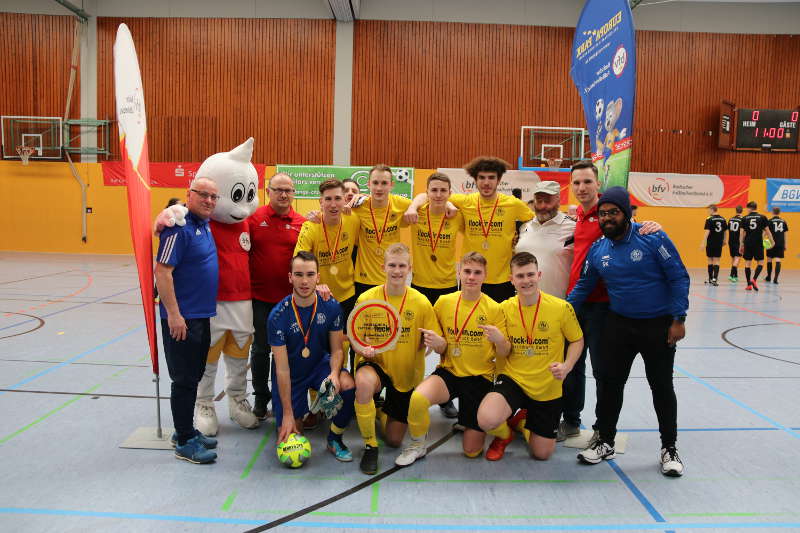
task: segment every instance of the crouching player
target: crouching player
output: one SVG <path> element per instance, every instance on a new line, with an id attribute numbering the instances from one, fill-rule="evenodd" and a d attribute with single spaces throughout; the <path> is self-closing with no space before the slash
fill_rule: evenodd
<path id="1" fill-rule="evenodd" d="M 541 276 L 536 258 L 528 252 L 519 252 L 511 258 L 511 281 L 518 294 L 501 303 L 508 338 L 511 344 L 511 352 L 492 389 L 483 400 L 478 411 L 478 422 L 481 428 L 495 437 L 485 455 L 488 460 L 502 459 L 506 447 L 514 437 L 507 421 L 518 409 L 527 410 L 527 418 L 522 431 L 526 438 L 532 455 L 535 459 L 547 460 L 555 450 L 557 430 L 562 408 L 562 382 L 579 357 L 583 346 L 583 336 L 572 306 L 564 300 L 540 291 L 537 285 Z M 568 344 L 565 357 L 565 339 Z"/>
<path id="2" fill-rule="evenodd" d="M 383 300 L 392 305 L 399 313 L 399 337 L 393 349 L 377 354 L 371 346 L 356 349 L 358 355 L 356 363 L 356 401 L 355 408 L 358 425 L 365 444 L 365 448 L 360 464 L 361 472 L 371 475 L 378 471 L 378 445 L 375 428 L 377 413 L 373 397 L 386 388 L 386 393 L 381 422 L 386 444 L 393 447 L 400 447 L 407 427 L 407 417 L 410 399 L 414 389 L 424 377 L 426 348 L 422 340 L 422 330 L 428 330 L 438 334 L 442 333 L 432 307 L 427 298 L 418 291 L 405 285 L 411 266 L 411 260 L 409 248 L 400 242 L 389 246 L 385 252 L 383 268 L 386 275 L 386 283 L 372 288 L 359 295 L 358 303 L 368 300 Z"/>
<path id="3" fill-rule="evenodd" d="M 459 270 L 462 290 L 440 296 L 433 308 L 445 336 L 423 329 L 425 345 L 441 355 L 442 361 L 435 371 L 416 387 L 411 396 L 408 417 L 410 443 L 397 458 L 395 464 L 406 467 L 426 454 L 425 440 L 430 422 L 429 407 L 459 397 L 458 423 L 465 427 L 463 439 L 463 452 L 467 457 L 474 458 L 482 454 L 485 434 L 478 424 L 477 414 L 479 405 L 492 386 L 495 370 L 495 355 L 503 357 L 509 353 L 511 345 L 504 335 L 505 320 L 499 304 L 480 292 L 487 273 L 487 261 L 480 253 L 470 252 L 462 258 Z"/>
<path id="4" fill-rule="evenodd" d="M 328 449 L 339 461 L 352 461 L 352 454 L 342 440 L 342 435 L 354 412 L 354 381 L 348 372 L 342 369 L 343 320 L 339 303 L 333 298 L 325 301 L 317 295 L 316 288 L 319 278 L 319 265 L 316 257 L 310 252 L 300 251 L 292 259 L 289 277 L 293 292 L 275 305 L 268 318 L 268 339 L 273 355 L 272 386 L 272 402 L 278 430 L 278 442 L 284 442 L 290 433 L 302 433 L 302 419 L 309 411 L 307 395 L 309 389 L 318 390 L 327 377 L 343 400 L 343 405 L 333 418 L 327 439 Z"/>

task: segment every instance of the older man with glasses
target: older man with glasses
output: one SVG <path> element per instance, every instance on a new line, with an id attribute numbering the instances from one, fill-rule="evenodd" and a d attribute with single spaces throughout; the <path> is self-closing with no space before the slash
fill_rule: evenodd
<path id="1" fill-rule="evenodd" d="M 306 219 L 292 208 L 295 190 L 291 177 L 284 173 L 277 173 L 270 179 L 267 190 L 269 203 L 261 207 L 248 218 L 252 245 L 249 257 L 252 289 L 253 320 L 255 332 L 250 354 L 252 381 L 255 396 L 254 415 L 263 421 L 267 416 L 267 406 L 271 398 L 269 386 L 270 356 L 267 340 L 267 317 L 274 306 L 293 290 L 288 281 L 288 274 L 293 253 L 303 223 Z"/>

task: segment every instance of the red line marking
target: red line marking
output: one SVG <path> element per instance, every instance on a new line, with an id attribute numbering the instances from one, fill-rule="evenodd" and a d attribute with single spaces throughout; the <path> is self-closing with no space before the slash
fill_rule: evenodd
<path id="1" fill-rule="evenodd" d="M 87 273 L 87 281 L 85 285 L 77 290 L 63 297 L 58 299 L 52 300 L 42 305 L 38 306 L 31 307 L 27 309 L 23 309 L 18 311 L 18 313 L 28 310 L 28 311 L 37 309 L 38 308 L 43 308 L 49 305 L 62 302 L 69 298 L 77 295 L 87 289 L 92 285 L 93 281 L 93 277 Z M 9 313 L 5 316 L 11 316 Z"/>
<path id="2" fill-rule="evenodd" d="M 741 310 L 747 312 L 759 315 L 768 318 L 793 325 L 800 326 L 800 323 L 792 321 L 771 315 L 758 311 L 737 305 L 712 298 L 695 293 L 692 293 L 692 296 L 698 297 L 703 299 Z"/>

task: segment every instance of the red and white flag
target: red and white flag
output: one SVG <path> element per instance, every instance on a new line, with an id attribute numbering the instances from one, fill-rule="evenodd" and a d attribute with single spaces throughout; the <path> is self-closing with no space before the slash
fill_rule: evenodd
<path id="1" fill-rule="evenodd" d="M 129 29 L 125 24 L 120 24 L 114 46 L 114 71 L 117 117 L 120 137 L 121 156 L 127 180 L 128 207 L 132 239 L 139 280 L 146 326 L 150 349 L 152 367 L 155 374 L 159 374 L 157 343 L 155 324 L 154 285 L 151 222 L 151 191 L 145 106 L 141 77 L 135 46 Z"/>

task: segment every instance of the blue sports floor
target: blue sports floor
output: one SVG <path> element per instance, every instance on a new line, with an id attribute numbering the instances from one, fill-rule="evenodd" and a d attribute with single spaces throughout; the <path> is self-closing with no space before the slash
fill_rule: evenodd
<path id="1" fill-rule="evenodd" d="M 155 400 L 133 258 L 0 252 L 0 258 L 0 531 L 241 531 L 274 528 L 289 531 L 442 531 L 745 531 L 800 530 L 800 417 L 797 405 L 800 400 L 800 273 L 783 271 L 780 285 L 762 283 L 760 293 L 745 292 L 743 284 L 703 285 L 704 272 L 694 271 L 686 339 L 680 343 L 674 372 L 679 404 L 679 450 L 687 468 L 683 478 L 663 478 L 658 470 L 659 441 L 648 386 L 639 360 L 628 384 L 619 428 L 630 435 L 625 455 L 593 467 L 576 463 L 576 449 L 560 447 L 549 462 L 530 460 L 521 438 L 512 444 L 502 462 L 462 457 L 460 435 L 451 433 L 449 421 L 433 408 L 430 441 L 439 444 L 425 459 L 403 470 L 392 469 L 397 450 L 381 448 L 381 475 L 368 478 L 358 471 L 361 441 L 353 423 L 344 437 L 357 456 L 353 463 L 338 463 L 324 449 L 324 427 L 309 432 L 314 450 L 310 462 L 299 471 L 281 467 L 274 454 L 274 425 L 271 421 L 254 430 L 239 429 L 227 418 L 227 398 L 217 402 L 221 422 L 219 460 L 210 466 L 176 461 L 171 451 L 121 449 L 120 445 L 136 427 L 155 425 Z M 593 422 L 594 382 L 589 378 L 584 423 Z M 171 426 L 168 400 L 161 399 L 164 426 Z M 164 363 L 161 396 L 168 396 L 169 382 Z"/>

